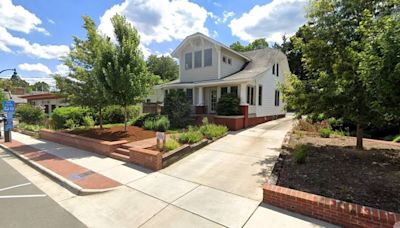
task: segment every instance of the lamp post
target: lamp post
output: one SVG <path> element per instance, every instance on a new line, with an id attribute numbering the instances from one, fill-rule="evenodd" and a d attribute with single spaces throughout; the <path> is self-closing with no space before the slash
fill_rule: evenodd
<path id="1" fill-rule="evenodd" d="M 13 115 L 15 107 L 14 101 L 4 101 L 2 106 L 7 105 L 7 110 L 4 106 L 3 109 L 4 110 L 7 112 L 7 118 L 4 118 L 3 116 L 2 120 L 4 128 L 4 134 L 5 142 L 11 142 L 11 131 L 12 127 Z M 11 78 L 15 77 L 19 77 L 15 68 L 12 69 L 5 69 L 0 71 L 0 74 L 6 71 L 13 71 L 13 76 L 12 74 Z M 10 91 L 8 91 L 10 99 L 12 99 Z M 4 114 L 1 115 L 4 116 Z"/>

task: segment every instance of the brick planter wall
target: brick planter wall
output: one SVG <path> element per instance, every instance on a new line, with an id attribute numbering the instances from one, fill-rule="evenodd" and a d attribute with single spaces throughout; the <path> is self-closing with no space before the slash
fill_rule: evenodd
<path id="1" fill-rule="evenodd" d="M 39 131 L 40 138 L 62 144 L 93 152 L 108 156 L 112 152 L 123 144 L 129 142 L 125 140 L 115 141 L 107 141 L 99 140 L 81 136 L 70 134 L 68 133 L 44 129 Z"/>
<path id="2" fill-rule="evenodd" d="M 263 187 L 263 202 L 285 209 L 326 221 L 346 227 L 360 227 L 364 228 L 369 227 L 383 227 L 392 228 L 396 222 L 400 222 L 400 214 L 395 213 L 351 203 L 346 202 L 313 194 L 278 186 L 269 184 L 265 184 Z"/>
<path id="3" fill-rule="evenodd" d="M 215 116 L 214 119 L 214 123 L 227 126 L 229 129 L 235 131 L 244 128 L 244 117 L 242 116 Z"/>
<path id="4" fill-rule="evenodd" d="M 162 169 L 162 153 L 160 152 L 146 149 L 131 147 L 133 148 L 129 148 L 130 153 L 129 160 L 133 163 L 137 164 L 156 171 Z"/>

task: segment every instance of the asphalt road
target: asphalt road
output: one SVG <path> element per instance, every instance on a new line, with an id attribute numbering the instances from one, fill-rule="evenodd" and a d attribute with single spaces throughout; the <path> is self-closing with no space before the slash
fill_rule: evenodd
<path id="1" fill-rule="evenodd" d="M 0 227 L 4 228 L 15 227 L 25 227 L 34 228 L 38 227 L 42 228 L 49 227 L 55 227 L 59 228 L 70 227 L 85 227 L 85 225 L 60 206 L 32 183 L 12 167 L 3 160 L 3 156 L 8 156 L 4 153 L 0 153 Z"/>

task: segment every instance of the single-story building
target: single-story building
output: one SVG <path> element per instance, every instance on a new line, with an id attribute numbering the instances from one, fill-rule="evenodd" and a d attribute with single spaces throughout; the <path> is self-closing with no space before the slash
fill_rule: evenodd
<path id="1" fill-rule="evenodd" d="M 65 100 L 65 99 L 54 93 L 48 92 L 41 92 L 43 93 L 29 94 L 21 96 L 19 97 L 25 99 L 26 99 L 28 103 L 34 106 L 41 107 L 46 114 L 49 115 L 57 108 L 59 107 L 68 106 L 68 105 Z"/>
<path id="2" fill-rule="evenodd" d="M 277 49 L 269 48 L 260 49 L 246 52 L 238 52 L 211 38 L 201 33 L 196 33 L 185 38 L 172 53 L 172 56 L 179 59 L 179 79 L 156 86 L 147 100 L 147 103 L 154 104 L 162 104 L 165 94 L 172 90 L 184 90 L 193 106 L 193 112 L 198 119 L 202 118 L 206 116 L 214 122 L 227 125 L 232 130 L 236 130 L 264 122 L 284 116 L 286 113 L 278 87 L 279 83 L 284 83 L 285 74 L 290 71 L 286 55 Z M 216 110 L 217 103 L 220 97 L 226 93 L 232 93 L 237 95 L 240 99 L 240 108 L 243 114 L 239 116 L 221 116 L 217 115 Z"/>

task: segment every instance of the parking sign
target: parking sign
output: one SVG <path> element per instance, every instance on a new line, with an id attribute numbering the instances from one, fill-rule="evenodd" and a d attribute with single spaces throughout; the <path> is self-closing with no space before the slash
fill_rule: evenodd
<path id="1" fill-rule="evenodd" d="M 8 101 L 3 101 L 2 104 L 4 112 L 10 113 L 8 112 L 14 112 L 15 110 L 15 102 L 12 100 L 6 100 Z"/>

